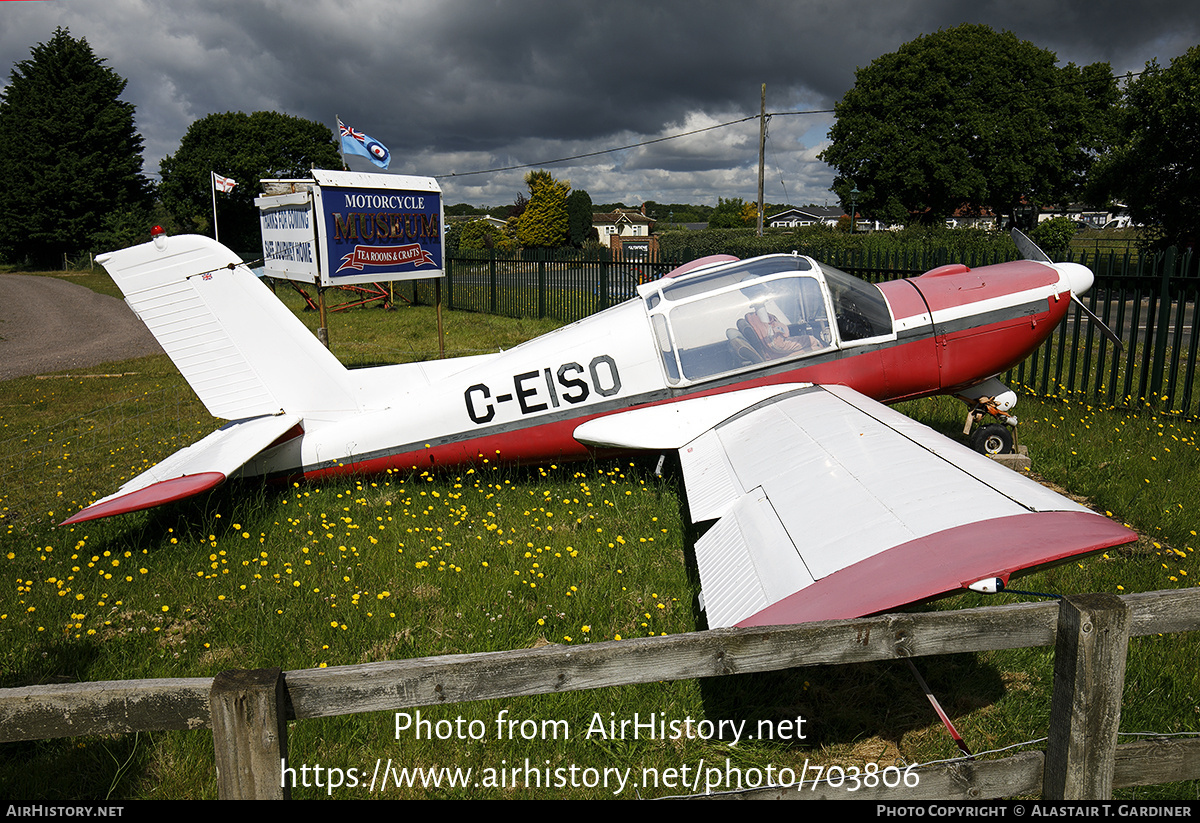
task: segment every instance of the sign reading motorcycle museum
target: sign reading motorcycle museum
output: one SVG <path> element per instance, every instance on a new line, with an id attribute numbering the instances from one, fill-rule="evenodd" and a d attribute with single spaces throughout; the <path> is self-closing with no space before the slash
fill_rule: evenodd
<path id="1" fill-rule="evenodd" d="M 313 180 L 261 181 L 269 194 L 255 199 L 260 210 L 265 274 L 326 286 L 438 277 L 444 276 L 444 244 L 442 194 L 433 178 L 313 169 Z"/>

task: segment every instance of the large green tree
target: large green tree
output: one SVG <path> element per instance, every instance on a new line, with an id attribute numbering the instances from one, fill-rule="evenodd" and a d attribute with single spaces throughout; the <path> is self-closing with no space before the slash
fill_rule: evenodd
<path id="1" fill-rule="evenodd" d="M 276 112 L 228 112 L 209 115 L 192 123 L 174 154 L 164 158 L 161 164 L 162 181 L 159 190 L 163 203 L 185 230 L 212 234 L 212 205 L 211 172 L 233 179 L 238 183 L 232 192 L 216 194 L 219 235 L 222 243 L 243 254 L 262 249 L 258 210 L 253 201 L 261 192 L 259 179 L 309 177 L 311 168 L 340 169 L 341 161 L 331 129 L 320 123 Z"/>
<path id="2" fill-rule="evenodd" d="M 153 190 L 142 172 L 142 140 L 134 126 L 134 106 L 119 99 L 127 82 L 104 64 L 84 39 L 73 39 L 68 30 L 60 27 L 48 41 L 32 47 L 30 59 L 15 63 L 8 85 L 0 93 L 0 226 L 0 250 L 8 259 L 40 267 L 61 266 L 63 254 L 72 255 L 91 248 L 110 214 L 146 210 Z"/>
<path id="3" fill-rule="evenodd" d="M 554 248 L 564 246 L 568 240 L 568 216 L 567 199 L 570 188 L 569 182 L 556 180 L 550 173 L 542 169 L 526 174 L 525 181 L 529 190 L 529 198 L 527 206 L 516 222 L 516 238 L 523 247 L 543 247 Z"/>
<path id="4" fill-rule="evenodd" d="M 921 37 L 857 70 L 855 85 L 836 106 L 836 122 L 830 133 L 831 144 L 820 156 L 838 172 L 833 188 L 848 209 L 851 188 L 858 187 L 858 211 L 887 222 L 938 221 L 961 208 L 989 209 L 996 214 L 1014 214 L 1019 205 L 1057 204 L 1077 196 L 1098 153 L 1112 136 L 1112 117 L 1117 100 L 1116 84 L 1108 64 L 1057 67 L 1054 53 L 985 26 L 968 24 Z"/>
<path id="5" fill-rule="evenodd" d="M 1133 221 L 1147 225 L 1149 236 L 1160 246 L 1194 241 L 1200 233 L 1200 45 L 1174 59 L 1165 70 L 1152 60 L 1140 77 L 1132 80 L 1126 87 L 1119 139 L 1110 154 L 1103 159 L 1098 177 L 1100 193 L 1120 198 L 1128 207 Z"/>

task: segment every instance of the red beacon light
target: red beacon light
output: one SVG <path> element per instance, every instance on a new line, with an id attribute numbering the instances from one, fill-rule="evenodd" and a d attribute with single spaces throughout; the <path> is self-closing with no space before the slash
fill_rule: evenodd
<path id="1" fill-rule="evenodd" d="M 155 248 L 161 251 L 165 250 L 167 238 L 166 230 L 161 225 L 155 225 L 151 230 L 151 237 Z"/>

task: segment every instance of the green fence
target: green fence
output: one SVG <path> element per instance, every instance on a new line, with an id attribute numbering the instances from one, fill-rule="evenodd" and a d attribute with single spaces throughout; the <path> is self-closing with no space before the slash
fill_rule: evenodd
<path id="1" fill-rule="evenodd" d="M 1074 308 L 1042 348 L 1005 376 L 1008 382 L 1040 395 L 1085 395 L 1108 405 L 1147 406 L 1200 418 L 1200 388 L 1196 384 L 1196 364 L 1200 338 L 1194 324 L 1200 281 L 1194 252 L 1171 249 L 1154 255 L 1132 251 L 1087 251 L 1067 257 L 1092 268 L 1097 282 L 1083 299 L 1125 341 L 1122 353 Z M 491 251 L 461 252 L 449 258 L 442 302 L 451 309 L 574 321 L 636 295 L 636 284 L 660 277 L 681 261 L 617 262 L 576 253 L 537 250 L 514 253 Z M 960 262 L 976 268 L 1014 258 L 999 252 L 975 252 L 957 260 L 943 248 L 920 251 L 884 252 L 853 250 L 831 251 L 824 261 L 872 282 L 915 276 L 943 264 Z M 428 280 L 397 283 L 397 294 L 414 303 L 433 304 L 434 288 Z"/>
<path id="2" fill-rule="evenodd" d="M 1119 335 L 1125 345 L 1121 353 L 1074 308 L 1046 344 L 1012 372 L 1009 378 L 1041 395 L 1080 394 L 1111 406 L 1148 406 L 1194 418 L 1200 416 L 1197 406 L 1196 363 L 1200 340 L 1194 323 L 1200 285 L 1193 252 L 1170 249 L 1162 253 L 1134 258 L 1127 254 L 1081 255 L 1078 261 L 1093 269 L 1097 281 L 1084 300 L 1088 307 Z"/>
<path id="3" fill-rule="evenodd" d="M 520 252 L 484 251 L 461 251 L 447 258 L 447 274 L 443 284 L 443 302 L 449 309 L 484 312 L 516 317 L 550 318 L 566 322 L 574 321 L 635 296 L 637 284 L 658 278 L 677 264 L 667 262 L 613 261 L 582 253 L 539 249 Z M 411 302 L 427 305 L 433 303 L 434 287 L 429 281 L 409 281 L 396 283 L 396 293 Z"/>

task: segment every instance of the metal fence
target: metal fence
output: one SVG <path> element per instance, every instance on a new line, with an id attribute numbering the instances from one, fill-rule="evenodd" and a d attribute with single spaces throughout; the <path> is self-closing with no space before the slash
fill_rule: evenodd
<path id="1" fill-rule="evenodd" d="M 1075 308 L 1047 343 L 1011 373 L 1013 379 L 1040 394 L 1081 394 L 1111 405 L 1149 407 L 1194 418 L 1200 416 L 1197 406 L 1196 361 L 1200 338 L 1195 327 L 1195 313 L 1200 285 L 1194 252 L 1169 249 L 1162 253 L 1134 258 L 1129 254 L 1080 255 L 1077 260 L 1093 269 L 1097 280 L 1085 299 L 1087 306 L 1120 336 L 1125 348 L 1120 352 Z"/>
<path id="2" fill-rule="evenodd" d="M 1200 339 L 1194 321 L 1200 283 L 1194 251 L 1171 249 L 1152 255 L 1126 249 L 1122 251 L 1087 250 L 1066 257 L 1091 267 L 1097 279 L 1085 299 L 1090 309 L 1116 331 L 1126 345 L 1120 353 L 1075 307 L 1043 347 L 1006 375 L 1007 380 L 1039 395 L 1085 395 L 1112 406 L 1148 406 L 1193 418 L 1200 416 L 1196 363 Z M 510 253 L 491 250 L 449 256 L 442 300 L 448 308 L 518 317 L 552 318 L 569 323 L 636 295 L 636 284 L 659 278 L 682 261 L 613 261 L 577 253 L 540 250 Z M 832 251 L 823 260 L 871 282 L 916 276 L 940 265 L 959 262 L 975 267 L 1014 259 L 999 252 L 973 252 L 960 259 L 944 249 L 888 252 Z M 433 304 L 434 288 L 427 280 L 397 283 L 397 293 L 413 303 Z"/>
<path id="3" fill-rule="evenodd" d="M 615 261 L 580 252 L 535 249 L 518 252 L 487 251 L 462 251 L 447 257 L 447 272 L 443 284 L 443 304 L 450 309 L 483 312 L 515 317 L 551 318 L 564 322 L 572 322 L 635 296 L 637 284 L 659 278 L 677 264 L 669 261 L 655 262 L 633 260 Z M 411 302 L 428 305 L 433 302 L 434 289 L 429 281 L 396 282 L 396 293 Z"/>

